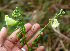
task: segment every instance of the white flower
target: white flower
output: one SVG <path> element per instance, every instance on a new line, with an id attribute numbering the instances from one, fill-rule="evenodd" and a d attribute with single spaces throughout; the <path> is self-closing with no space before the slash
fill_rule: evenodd
<path id="1" fill-rule="evenodd" d="M 60 23 L 58 23 L 57 19 L 54 19 L 54 21 L 52 25 L 53 29 L 54 28 L 58 27 Z"/>
<path id="2" fill-rule="evenodd" d="M 10 16 L 6 15 L 5 14 L 5 19 L 7 27 L 9 25 L 14 25 L 18 22 L 13 19 L 8 17 Z"/>

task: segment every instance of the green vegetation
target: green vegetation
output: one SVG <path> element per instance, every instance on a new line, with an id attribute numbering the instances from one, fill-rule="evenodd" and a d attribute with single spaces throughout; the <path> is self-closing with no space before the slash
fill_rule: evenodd
<path id="1" fill-rule="evenodd" d="M 56 44 L 54 43 L 58 41 L 57 40 L 60 42 L 60 40 L 58 40 L 58 37 L 59 38 L 57 34 L 59 34 L 54 32 L 53 31 L 53 30 L 49 24 L 48 27 L 45 28 L 47 29 L 42 29 L 44 26 L 45 25 L 49 22 L 49 18 L 51 18 L 55 16 L 56 15 L 54 14 L 59 15 L 55 13 L 59 13 L 60 11 L 60 9 L 65 9 L 63 10 L 67 13 L 63 15 L 64 16 L 60 15 L 61 16 L 63 17 L 59 17 L 59 16 L 57 18 L 60 24 L 59 29 L 60 32 L 64 35 L 69 38 L 70 36 L 70 11 L 69 7 L 70 9 L 69 5 L 70 1 L 68 0 L 69 1 L 64 0 L 58 1 L 60 0 L 50 0 L 52 1 L 48 0 L 27 0 L 29 1 L 23 0 L 25 1 L 21 0 L 19 3 L 19 0 L 8 0 L 5 2 L 4 3 L 5 0 L 1 0 L 0 3 L 0 30 L 2 27 L 6 27 L 5 20 L 4 22 L 5 18 L 4 20 L 5 15 L 9 15 L 10 18 L 12 18 L 12 15 L 11 14 L 13 10 L 14 10 L 16 6 L 20 8 L 19 9 L 22 15 L 24 24 L 30 22 L 28 23 L 34 24 L 35 23 L 39 23 L 41 26 L 40 30 L 42 30 L 40 31 L 45 30 L 42 32 L 44 32 L 44 34 L 42 38 L 43 39 L 38 42 L 42 44 L 40 45 L 44 45 L 45 46 L 45 50 L 49 48 L 50 51 L 50 48 L 54 51 L 58 48 L 58 46 L 60 43 L 56 43 L 57 44 L 57 47 L 53 48 L 53 46 Z M 7 26 L 8 32 L 8 37 L 15 29 L 17 24 L 13 26 L 9 26 L 9 29 Z M 64 39 L 63 42 L 63 43 L 66 49 L 69 50 L 70 46 L 70 43 L 66 42 L 65 41 Z M 13 18 L 13 19 L 18 20 L 18 18 L 14 17 Z M 59 49 L 60 50 L 65 48 L 62 48 L 62 45 Z M 38 44 L 39 43 L 35 44 L 37 47 Z M 21 33 L 20 35 L 17 37 L 20 37 Z M 51 40 L 52 42 L 53 44 L 51 44 Z M 20 27 L 19 25 L 18 28 Z M 44 42 L 41 42 L 42 41 Z"/>

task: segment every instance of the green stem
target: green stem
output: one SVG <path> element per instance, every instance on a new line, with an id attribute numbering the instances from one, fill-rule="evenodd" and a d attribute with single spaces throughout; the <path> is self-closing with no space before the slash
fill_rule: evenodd
<path id="1" fill-rule="evenodd" d="M 22 26 L 23 24 L 22 29 L 24 28 L 24 31 L 22 31 L 23 33 L 23 37 L 25 37 L 24 40 L 26 41 L 24 41 L 28 48 L 29 50 L 29 47 L 26 40 L 25 30 L 26 30 L 24 25 L 23 18 L 22 16 Z"/>
<path id="2" fill-rule="evenodd" d="M 41 35 L 41 32 L 43 32 L 44 29 L 54 20 L 57 16 L 61 15 L 61 12 L 53 18 L 52 18 L 51 22 L 50 20 L 48 24 L 43 27 L 45 28 L 42 28 L 40 33 L 38 35 L 35 39 L 40 35 Z M 32 49 L 32 45 L 36 43 L 37 42 L 35 42 L 31 44 L 31 47 Z"/>

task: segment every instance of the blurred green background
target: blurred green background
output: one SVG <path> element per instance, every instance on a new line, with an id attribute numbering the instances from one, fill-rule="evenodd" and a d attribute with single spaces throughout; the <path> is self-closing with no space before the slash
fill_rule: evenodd
<path id="1" fill-rule="evenodd" d="M 6 15 L 10 15 L 8 16 L 13 18 L 12 15 L 13 10 L 17 7 L 19 7 L 19 9 L 21 12 L 24 18 L 24 22 L 27 23 L 31 23 L 32 25 L 36 23 L 39 23 L 41 27 L 40 30 L 43 26 L 44 28 L 44 24 L 45 26 L 48 22 L 50 17 L 51 18 L 54 17 L 56 13 L 59 13 L 60 9 L 65 9 L 63 10 L 67 13 L 61 17 L 60 16 L 57 18 L 60 23 L 59 30 L 60 28 L 61 33 L 62 33 L 68 37 L 70 37 L 70 0 L 0 0 L 0 30 L 2 27 L 6 27 L 5 18 L 4 20 L 5 16 Z M 44 31 L 44 35 L 42 41 L 44 42 L 40 43 L 45 46 L 45 51 L 47 48 L 51 49 L 52 48 L 49 48 L 51 46 L 51 44 L 49 42 L 50 45 L 49 46 L 49 47 L 48 47 L 47 47 L 49 41 L 50 42 L 52 38 L 53 41 L 56 41 L 57 39 L 57 35 L 53 35 L 55 34 L 52 29 L 50 25 L 49 24 L 49 28 L 48 26 Z M 10 26 L 8 29 L 7 27 L 8 31 L 8 35 L 9 35 L 15 30 L 16 26 Z M 70 44 L 67 44 L 69 46 L 65 46 L 68 50 L 70 47 L 69 45 L 70 45 Z"/>

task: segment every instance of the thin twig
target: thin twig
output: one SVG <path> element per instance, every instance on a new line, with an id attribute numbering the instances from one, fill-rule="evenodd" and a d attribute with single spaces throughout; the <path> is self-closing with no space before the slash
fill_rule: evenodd
<path id="1" fill-rule="evenodd" d="M 59 41 L 59 39 L 58 37 L 51 50 L 52 51 L 56 48 L 56 47 Z"/>
<path id="2" fill-rule="evenodd" d="M 62 48 L 65 50 L 63 51 L 68 51 L 65 47 L 61 39 L 60 42 L 62 46 Z"/>

